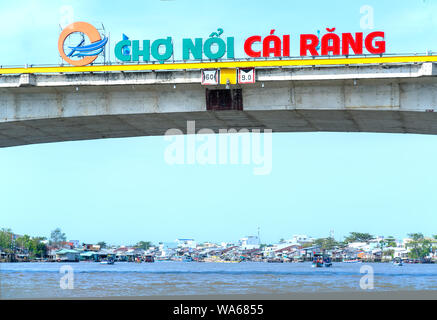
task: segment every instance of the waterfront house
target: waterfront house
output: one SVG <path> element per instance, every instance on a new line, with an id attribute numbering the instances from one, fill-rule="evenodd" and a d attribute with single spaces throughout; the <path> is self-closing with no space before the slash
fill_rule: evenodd
<path id="1" fill-rule="evenodd" d="M 107 259 L 111 259 L 110 258 L 115 260 L 116 258 L 116 254 L 115 250 L 105 249 L 99 250 L 101 251 L 96 252 L 99 261 Z"/>
<path id="2" fill-rule="evenodd" d="M 55 261 L 56 259 L 56 252 L 60 250 L 56 248 L 51 246 L 48 246 L 47 251 L 47 256 L 50 261 Z"/>
<path id="3" fill-rule="evenodd" d="M 83 261 L 97 261 L 99 260 L 99 256 L 98 253 L 90 251 L 86 252 L 80 253 L 80 260 Z"/>
<path id="4" fill-rule="evenodd" d="M 80 258 L 80 252 L 75 250 L 69 249 L 62 249 L 58 251 L 56 251 L 56 261 L 63 262 L 79 262 Z"/>
<path id="5" fill-rule="evenodd" d="M 399 258 L 404 259 L 408 258 L 408 254 L 409 250 L 407 248 L 401 247 L 397 247 L 393 248 L 388 248 L 394 250 L 394 258 Z"/>
<path id="6" fill-rule="evenodd" d="M 123 247 L 118 248 L 114 250 L 114 251 L 116 255 L 116 260 L 119 261 L 127 262 L 129 259 L 128 260 L 128 255 L 126 254 L 129 249 L 123 246 Z"/>
<path id="7" fill-rule="evenodd" d="M 239 241 L 239 247 L 243 250 L 245 250 L 258 249 L 260 246 L 259 238 L 256 236 L 247 236 L 249 237 L 241 238 Z"/>
<path id="8" fill-rule="evenodd" d="M 303 255 L 306 260 L 312 260 L 316 254 L 320 254 L 322 253 L 321 246 L 317 245 L 314 245 L 314 246 L 303 248 L 302 247 L 302 251 L 305 253 Z"/>
<path id="9" fill-rule="evenodd" d="M 282 247 L 274 251 L 275 257 L 280 258 L 278 257 L 285 258 L 289 258 L 289 259 L 296 255 L 300 255 L 300 251 L 301 247 L 299 244 L 294 244 L 283 247 Z"/>

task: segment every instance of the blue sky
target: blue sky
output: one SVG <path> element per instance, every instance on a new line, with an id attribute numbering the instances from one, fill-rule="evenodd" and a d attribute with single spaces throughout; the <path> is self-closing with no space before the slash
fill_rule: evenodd
<path id="1" fill-rule="evenodd" d="M 350 231 L 361 231 L 379 235 L 402 237 L 411 232 L 437 234 L 436 189 L 437 137 L 421 135 L 318 133 L 291 133 L 273 135 L 273 172 L 266 176 L 254 176 L 250 166 L 196 165 L 170 166 L 163 160 L 164 151 L 168 144 L 163 137 L 152 137 L 57 143 L 0 149 L 0 166 L 3 170 L 0 182 L 0 226 L 12 228 L 16 233 L 49 236 L 51 230 L 60 226 L 69 238 L 86 242 L 106 241 L 115 244 L 130 244 L 141 240 L 170 241 L 180 237 L 191 237 L 201 241 L 235 241 L 244 236 L 256 233 L 260 226 L 262 242 L 274 242 L 301 232 L 318 238 L 328 236 L 331 228 L 340 239 Z M 394 53 L 437 51 L 437 0 L 376 1 L 222 1 L 218 2 L 181 0 L 167 1 L 76 1 L 13 1 L 0 4 L 0 65 L 55 64 L 60 62 L 57 50 L 62 5 L 71 5 L 74 10 L 74 21 L 102 22 L 111 34 L 112 45 L 124 33 L 135 39 L 153 39 L 172 36 L 176 44 L 183 38 L 206 37 L 220 26 L 225 30 L 225 35 L 236 37 L 236 55 L 242 57 L 242 40 L 256 34 L 266 35 L 273 28 L 280 34 L 314 33 L 327 27 L 336 27 L 339 32 L 360 32 L 360 6 L 373 5 L 375 10 L 375 29 L 385 31 L 387 36 L 387 52 Z M 291 55 L 297 55 L 297 47 L 293 46 Z"/>

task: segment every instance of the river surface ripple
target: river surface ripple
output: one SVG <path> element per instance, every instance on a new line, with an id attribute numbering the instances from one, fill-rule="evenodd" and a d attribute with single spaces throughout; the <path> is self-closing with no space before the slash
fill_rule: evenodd
<path id="1" fill-rule="evenodd" d="M 27 298 L 33 299 L 48 298 L 89 298 L 112 297 L 134 297 L 185 295 L 210 295 L 259 294 L 266 295 L 298 293 L 357 292 L 363 291 L 360 286 L 360 280 L 368 273 L 360 273 L 361 266 L 371 266 L 374 271 L 374 291 L 437 291 L 437 264 L 432 265 L 408 264 L 401 267 L 380 263 L 358 264 L 336 263 L 330 268 L 311 268 L 311 263 L 264 263 L 248 262 L 231 264 L 215 263 L 176 262 L 134 263 L 116 263 L 112 265 L 102 265 L 98 263 L 81 262 L 79 263 L 0 263 L 0 298 L 6 299 Z M 71 266 L 73 270 L 73 289 L 61 289 L 60 283 L 66 274 L 60 272 L 61 267 Z"/>

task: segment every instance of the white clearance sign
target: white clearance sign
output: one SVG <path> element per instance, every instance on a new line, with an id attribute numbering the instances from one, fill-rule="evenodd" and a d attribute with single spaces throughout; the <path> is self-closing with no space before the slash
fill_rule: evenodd
<path id="1" fill-rule="evenodd" d="M 219 70 L 215 69 L 217 70 L 202 70 L 202 85 L 218 85 L 219 81 L 219 75 L 218 77 Z"/>
<path id="2" fill-rule="evenodd" d="M 246 84 L 255 83 L 255 69 L 253 68 L 239 68 L 238 71 L 238 83 L 242 84 Z"/>

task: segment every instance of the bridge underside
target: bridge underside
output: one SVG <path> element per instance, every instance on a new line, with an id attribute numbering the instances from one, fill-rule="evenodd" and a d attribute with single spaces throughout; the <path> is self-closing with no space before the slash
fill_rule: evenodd
<path id="1" fill-rule="evenodd" d="M 53 118 L 0 123 L 0 147 L 4 147 L 53 142 L 113 138 L 164 135 L 168 129 L 173 128 L 178 129 L 185 133 L 187 132 L 187 121 L 195 121 L 196 133 L 199 129 L 206 128 L 211 129 L 218 133 L 219 129 L 271 129 L 275 132 L 355 132 L 437 134 L 437 113 L 431 112 L 396 111 L 356 110 L 271 110 L 267 111 L 208 111 L 200 112 L 110 115 Z"/>
<path id="2" fill-rule="evenodd" d="M 429 63 L 414 64 L 363 66 L 334 66 L 319 68 L 273 68 L 257 69 L 257 83 L 231 86 L 229 91 L 223 86 L 200 86 L 200 70 L 188 70 L 157 72 L 95 73 L 38 75 L 5 75 L 0 78 L 0 147 L 52 142 L 94 139 L 162 135 L 169 129 L 177 129 L 187 133 L 187 121 L 195 121 L 196 130 L 208 128 L 217 132 L 221 129 L 270 129 L 274 132 L 367 132 L 437 134 L 437 65 Z M 231 110 L 211 111 L 212 96 L 221 92 L 239 100 L 235 105 L 232 97 Z M 211 90 L 217 90 L 210 96 Z"/>

